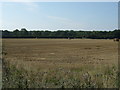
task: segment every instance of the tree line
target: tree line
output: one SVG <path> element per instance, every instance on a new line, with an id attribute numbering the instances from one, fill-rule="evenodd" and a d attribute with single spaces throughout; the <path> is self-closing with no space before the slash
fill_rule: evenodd
<path id="1" fill-rule="evenodd" d="M 120 30 L 117 30 L 117 29 L 113 31 L 80 31 L 68 30 L 62 31 L 64 30 L 52 31 L 46 31 L 48 30 L 42 31 L 37 30 L 39 31 L 29 31 L 24 28 L 23 28 L 20 30 L 17 29 L 13 31 L 3 30 L 2 31 L 2 38 L 84 38 L 99 39 L 107 39 L 120 38 Z"/>

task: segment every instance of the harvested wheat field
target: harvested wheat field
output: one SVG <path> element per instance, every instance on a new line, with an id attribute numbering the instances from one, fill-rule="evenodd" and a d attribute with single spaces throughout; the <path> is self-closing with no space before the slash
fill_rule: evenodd
<path id="1" fill-rule="evenodd" d="M 118 69 L 117 71 L 118 57 L 118 42 L 114 42 L 113 40 L 97 39 L 70 39 L 72 40 L 64 39 L 3 39 L 3 56 L 5 69 L 4 73 L 5 77 L 3 76 L 3 87 L 12 87 L 16 88 L 20 87 L 27 88 L 79 88 L 114 88 L 118 87 L 117 75 Z"/>

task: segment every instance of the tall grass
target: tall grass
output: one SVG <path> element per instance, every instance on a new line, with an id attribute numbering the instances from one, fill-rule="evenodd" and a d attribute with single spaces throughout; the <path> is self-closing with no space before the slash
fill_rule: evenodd
<path id="1" fill-rule="evenodd" d="M 91 73 L 90 71 L 86 72 L 78 71 L 77 72 L 73 70 L 68 70 L 61 68 L 57 68 L 50 70 L 51 69 L 44 71 L 40 70 L 40 69 L 36 72 L 32 71 L 28 71 L 21 67 L 17 68 L 15 65 L 11 65 L 8 61 L 3 60 L 3 88 L 117 88 L 119 87 L 118 76 L 118 72 L 116 67 L 114 66 L 110 67 L 108 66 L 101 72 Z"/>

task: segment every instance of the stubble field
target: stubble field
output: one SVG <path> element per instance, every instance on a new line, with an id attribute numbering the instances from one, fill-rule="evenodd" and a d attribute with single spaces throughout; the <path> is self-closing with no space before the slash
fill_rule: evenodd
<path id="1" fill-rule="evenodd" d="M 70 40 L 66 39 L 3 39 L 3 56 L 5 69 L 3 79 L 3 87 L 12 87 L 16 88 L 20 87 L 25 88 L 37 88 L 35 87 L 42 88 L 77 88 L 75 87 L 84 88 L 111 88 L 118 87 L 119 82 L 117 81 L 118 65 L 118 42 L 114 42 L 113 40 L 105 40 L 99 39 L 101 40 L 93 39 L 74 39 Z"/>

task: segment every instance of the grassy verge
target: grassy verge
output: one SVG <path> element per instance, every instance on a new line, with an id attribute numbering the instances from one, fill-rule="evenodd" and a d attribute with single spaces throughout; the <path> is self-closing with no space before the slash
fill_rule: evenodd
<path id="1" fill-rule="evenodd" d="M 39 69 L 37 72 L 32 71 L 28 71 L 21 67 L 18 68 L 14 65 L 9 64 L 9 62 L 4 60 L 3 61 L 3 88 L 117 88 L 119 86 L 118 77 L 116 76 L 118 76 L 117 72 L 118 74 L 117 68 L 114 66 L 111 67 L 107 66 L 105 68 L 102 72 L 94 72 L 94 73 L 89 71 L 85 72 L 80 69 L 81 70 L 69 70 L 61 68 L 57 68 L 50 70 L 45 70 L 43 71 Z"/>

